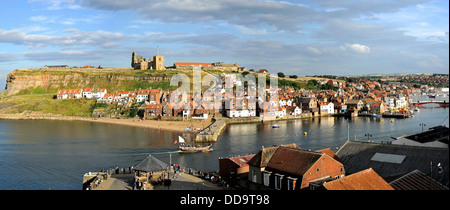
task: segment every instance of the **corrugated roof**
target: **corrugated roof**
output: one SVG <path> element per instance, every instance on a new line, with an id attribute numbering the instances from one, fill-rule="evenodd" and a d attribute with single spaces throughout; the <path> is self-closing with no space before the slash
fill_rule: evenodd
<path id="1" fill-rule="evenodd" d="M 449 152 L 448 148 L 441 148 L 425 147 L 402 145 L 383 144 L 370 142 L 365 142 L 347 141 L 337 152 L 336 154 L 341 160 L 345 167 L 346 173 L 350 174 L 355 173 L 368 168 L 373 168 L 381 177 L 386 178 L 401 174 L 405 174 L 417 169 L 436 180 L 444 186 L 448 187 L 449 181 Z M 376 153 L 388 154 L 405 156 L 404 160 L 400 163 L 393 163 L 371 160 Z M 435 166 L 433 175 L 431 177 L 430 166 L 431 161 L 435 165 L 439 163 L 444 166 L 442 174 L 437 174 L 437 169 Z"/>
<path id="2" fill-rule="evenodd" d="M 394 190 L 394 188 L 390 186 L 387 182 L 376 173 L 373 169 L 369 168 L 369 169 L 364 170 L 333 181 L 324 183 L 323 186 L 328 190 Z"/>
<path id="3" fill-rule="evenodd" d="M 429 177 L 427 176 L 422 172 L 418 170 L 415 170 L 389 183 L 395 190 L 448 190 L 448 188 L 435 181 Z"/>

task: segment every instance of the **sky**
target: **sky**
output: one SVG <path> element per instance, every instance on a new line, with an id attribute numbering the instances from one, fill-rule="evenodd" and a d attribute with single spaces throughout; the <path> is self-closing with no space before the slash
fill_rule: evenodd
<path id="1" fill-rule="evenodd" d="M 449 0 L 273 0 L 69 0 L 1 0 L 0 5 L 0 79 L 3 83 L 7 74 L 18 68 L 38 68 L 47 65 L 130 67 L 132 50 L 147 58 L 159 54 L 165 56 L 165 65 L 169 66 L 176 62 L 221 62 L 236 63 L 249 69 L 266 69 L 271 73 L 283 72 L 288 75 L 346 75 L 384 73 L 449 73 Z"/>

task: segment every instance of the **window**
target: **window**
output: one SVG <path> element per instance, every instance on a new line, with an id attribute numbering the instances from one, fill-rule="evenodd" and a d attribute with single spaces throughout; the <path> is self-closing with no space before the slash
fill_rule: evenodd
<path id="1" fill-rule="evenodd" d="M 295 186 L 297 178 L 287 177 L 288 178 L 287 181 L 287 190 L 294 190 L 295 188 Z"/>
<path id="2" fill-rule="evenodd" d="M 284 175 L 279 174 L 275 174 L 275 189 L 280 190 L 281 190 L 282 186 L 282 182 L 283 178 Z"/>
<path id="3" fill-rule="evenodd" d="M 268 187 L 270 183 L 269 180 L 271 172 L 266 171 L 264 172 L 263 173 L 263 182 L 264 186 Z"/>

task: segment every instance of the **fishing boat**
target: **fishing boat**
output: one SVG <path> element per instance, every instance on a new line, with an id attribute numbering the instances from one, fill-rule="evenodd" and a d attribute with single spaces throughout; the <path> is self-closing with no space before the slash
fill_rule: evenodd
<path id="1" fill-rule="evenodd" d="M 436 95 L 428 95 L 429 98 L 436 98 Z"/>
<path id="2" fill-rule="evenodd" d="M 184 139 L 180 136 L 179 135 L 178 145 L 179 149 L 184 152 L 196 152 L 207 151 L 211 151 L 212 144 L 204 145 L 187 144 Z"/>
<path id="3" fill-rule="evenodd" d="M 271 126 L 273 127 L 271 128 L 277 128 L 281 127 L 277 124 L 275 124 Z"/>

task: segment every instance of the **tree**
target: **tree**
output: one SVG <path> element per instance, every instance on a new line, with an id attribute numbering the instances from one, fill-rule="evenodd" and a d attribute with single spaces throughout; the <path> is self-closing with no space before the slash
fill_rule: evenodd
<path id="1" fill-rule="evenodd" d="M 317 80 L 313 79 L 312 80 L 308 80 L 308 84 L 307 82 L 308 85 L 317 86 L 318 83 Z"/>
<path id="2" fill-rule="evenodd" d="M 288 77 L 296 79 L 299 77 L 296 75 L 291 75 Z"/>
<path id="3" fill-rule="evenodd" d="M 280 72 L 276 73 L 278 74 L 278 77 L 282 77 L 283 79 L 285 77 L 284 73 Z"/>

